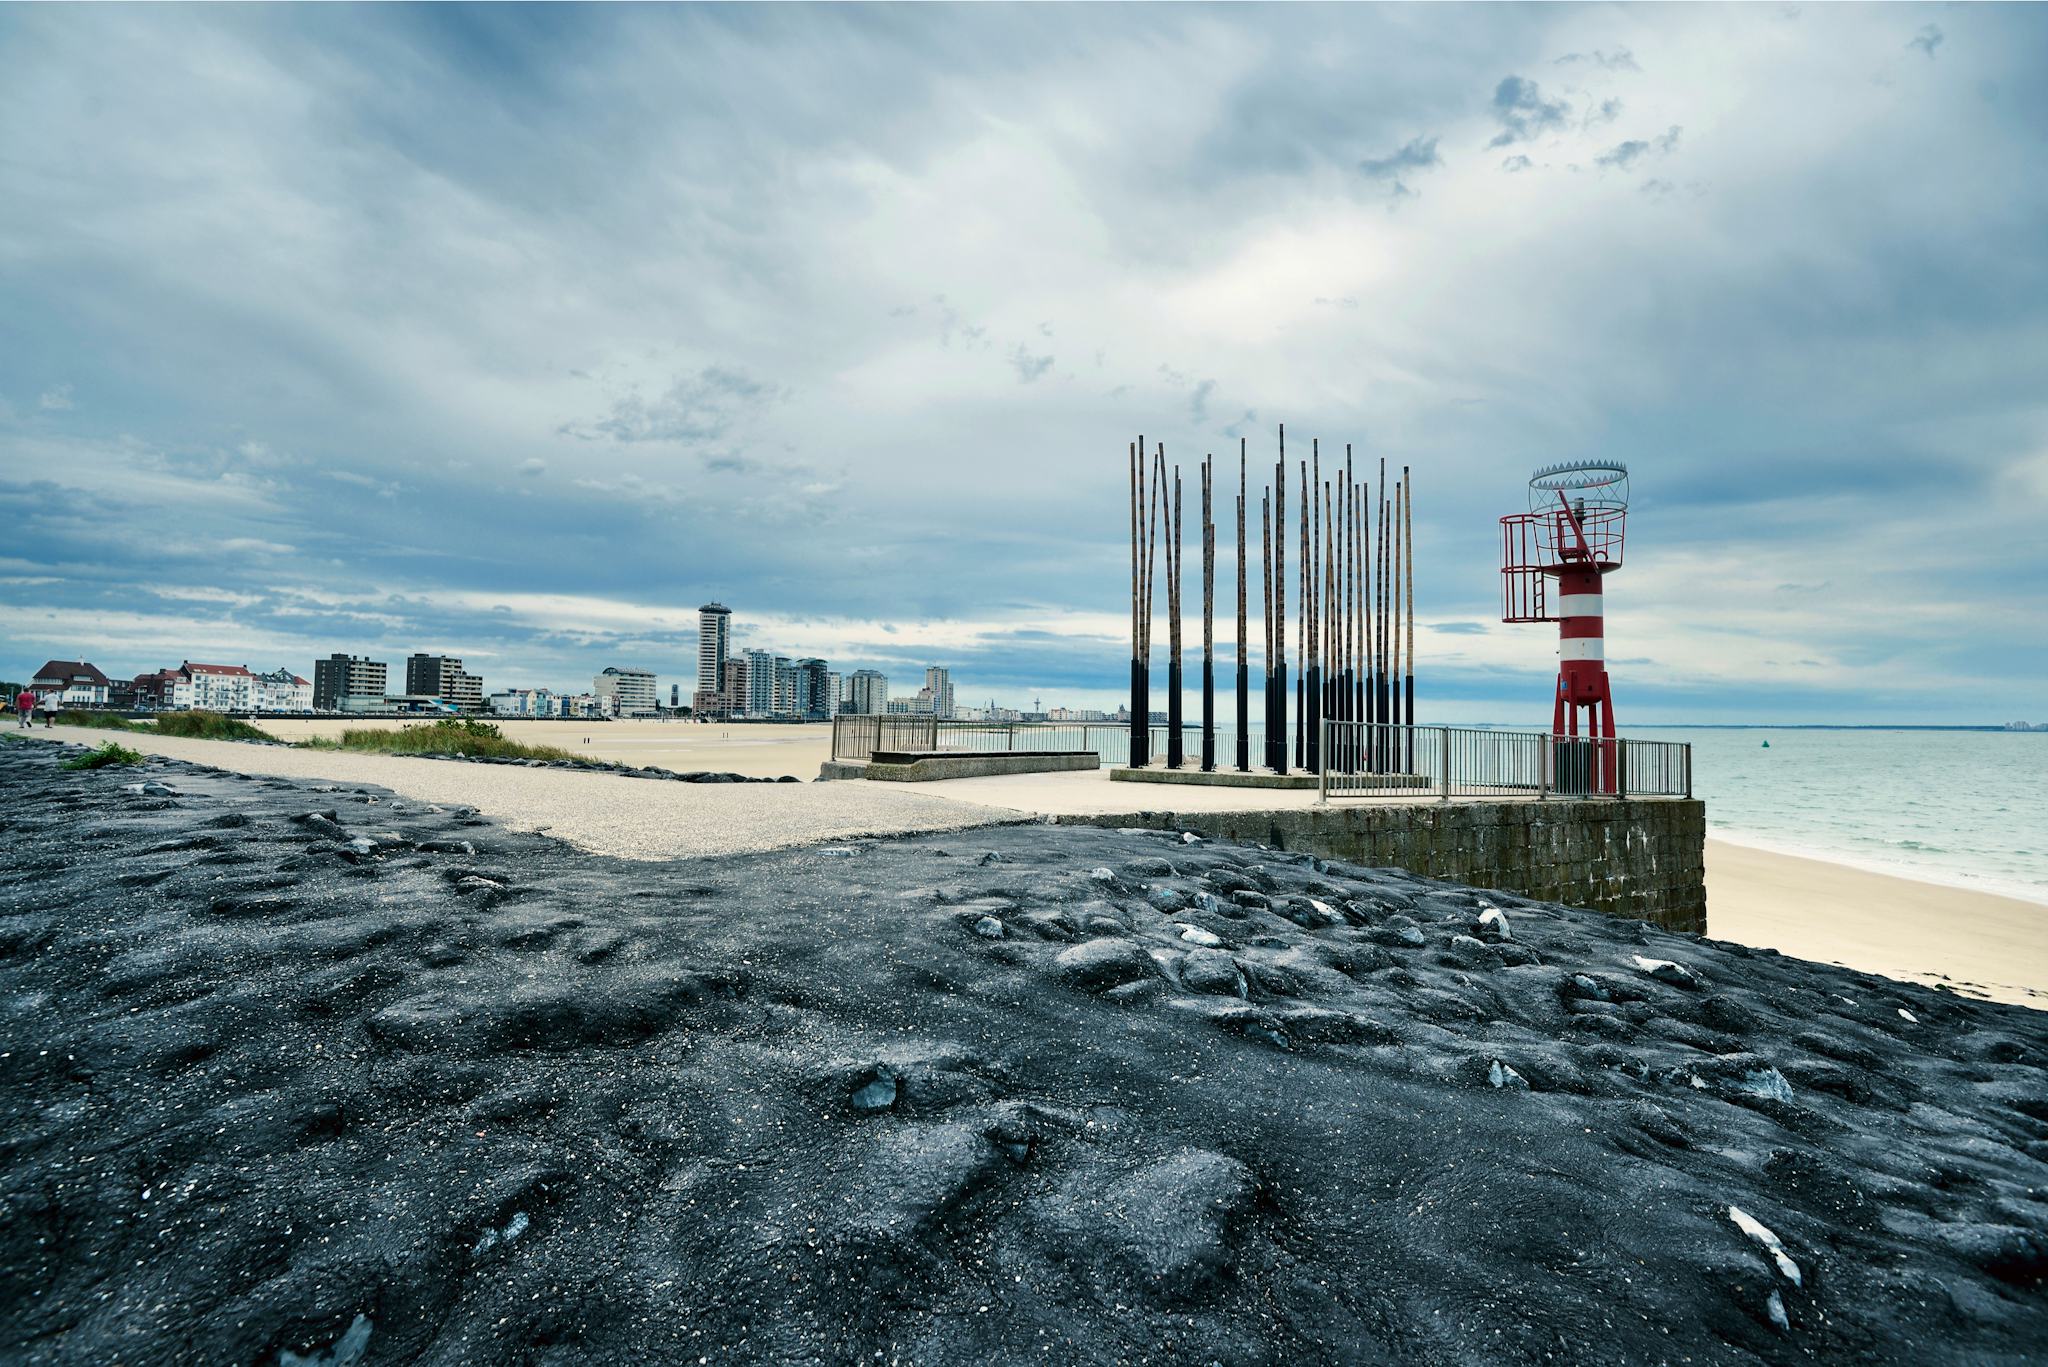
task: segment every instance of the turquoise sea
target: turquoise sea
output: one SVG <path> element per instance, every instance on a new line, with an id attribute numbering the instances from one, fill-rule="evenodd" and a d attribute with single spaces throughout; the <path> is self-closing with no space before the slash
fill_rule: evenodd
<path id="1" fill-rule="evenodd" d="M 1877 871 L 2048 903 L 2048 732 L 1645 728 L 1631 732 L 1645 739 L 1690 741 L 1694 746 L 1695 792 L 1706 800 L 1710 836 L 1745 845 L 1842 862 Z"/>

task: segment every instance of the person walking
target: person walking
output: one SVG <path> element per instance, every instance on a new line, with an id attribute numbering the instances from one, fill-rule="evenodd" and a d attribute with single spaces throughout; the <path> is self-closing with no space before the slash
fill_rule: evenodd
<path id="1" fill-rule="evenodd" d="M 27 728 L 32 726 L 34 709 L 36 704 L 36 695 L 25 687 L 14 700 L 18 719 L 18 727 Z"/>
<path id="2" fill-rule="evenodd" d="M 54 693 L 42 701 L 42 709 L 46 728 L 53 727 L 55 715 L 61 705 L 61 695 Z"/>

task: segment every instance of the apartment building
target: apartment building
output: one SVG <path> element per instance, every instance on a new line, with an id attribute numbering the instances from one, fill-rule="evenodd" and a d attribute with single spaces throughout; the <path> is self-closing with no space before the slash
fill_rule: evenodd
<path id="1" fill-rule="evenodd" d="M 406 662 L 406 696 L 418 699 L 440 699 L 462 712 L 480 712 L 485 708 L 481 677 L 466 672 L 459 657 L 414 653 Z"/>
<path id="2" fill-rule="evenodd" d="M 656 676 L 652 671 L 615 666 L 606 668 L 595 676 L 593 690 L 603 714 L 616 717 L 657 715 L 659 708 Z"/>
<path id="3" fill-rule="evenodd" d="M 339 653 L 316 661 L 313 690 L 313 707 L 320 711 L 365 710 L 381 705 L 388 692 L 388 668 L 386 663 Z"/>

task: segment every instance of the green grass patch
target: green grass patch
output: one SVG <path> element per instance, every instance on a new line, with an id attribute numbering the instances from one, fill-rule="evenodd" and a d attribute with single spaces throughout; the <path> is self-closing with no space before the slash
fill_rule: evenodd
<path id="1" fill-rule="evenodd" d="M 497 725 L 475 719 L 442 718 L 434 721 L 395 728 L 347 728 L 337 739 L 315 738 L 301 743 L 308 748 L 350 750 L 394 754 L 456 754 L 471 757 L 582 761 L 579 757 L 558 747 L 534 745 L 508 739 Z"/>
<path id="2" fill-rule="evenodd" d="M 186 738 L 229 740 L 269 740 L 276 739 L 254 725 L 211 711 L 195 709 L 188 711 L 159 713 L 155 719 L 154 729 L 159 735 Z"/>
<path id="3" fill-rule="evenodd" d="M 113 741 L 109 741 L 95 749 L 62 762 L 59 767 L 68 770 L 94 770 L 107 767 L 133 765 L 142 762 L 144 755 Z"/>
<path id="4" fill-rule="evenodd" d="M 117 713 L 85 710 L 65 710 L 55 713 L 56 724 L 83 728 L 130 732 L 143 729 Z"/>

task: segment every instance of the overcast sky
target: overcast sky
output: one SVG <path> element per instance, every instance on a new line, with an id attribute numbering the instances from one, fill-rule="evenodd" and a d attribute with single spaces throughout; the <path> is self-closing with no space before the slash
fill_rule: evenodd
<path id="1" fill-rule="evenodd" d="M 310 671 L 319 653 L 459 653 L 492 687 L 584 687 L 604 664 L 641 664 L 690 689 L 697 604 L 731 604 L 737 643 L 908 675 L 948 662 L 964 700 L 1112 702 L 1127 671 L 1126 443 L 1141 431 L 1192 470 L 1204 452 L 1271 465 L 1275 431 L 1415 468 L 1423 719 L 1545 718 L 1555 629 L 1498 623 L 1497 516 L 1520 509 L 1531 467 L 1577 457 L 1623 458 L 1635 476 L 1627 567 L 1609 581 L 1609 653 L 1620 720 L 2048 720 L 2048 11 L 2038 7 L 1279 8 L 10 8 L 0 28 L 0 677 L 77 656 L 124 676 L 189 659 Z"/>

